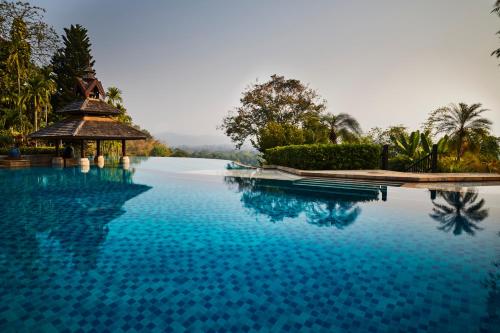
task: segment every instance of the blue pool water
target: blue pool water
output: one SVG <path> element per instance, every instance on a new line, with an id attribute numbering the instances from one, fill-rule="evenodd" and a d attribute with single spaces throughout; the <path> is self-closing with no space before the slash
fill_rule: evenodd
<path id="1" fill-rule="evenodd" d="M 415 332 L 497 332 L 500 325 L 500 187 L 480 187 L 451 192 L 364 185 L 315 184 L 230 177 L 222 174 L 227 161 L 193 159 L 154 158 L 133 162 L 129 171 L 118 168 L 93 168 L 86 174 L 77 168 L 65 169 L 37 168 L 17 170 L 0 170 L 0 332 L 57 332 L 208 331 Z"/>

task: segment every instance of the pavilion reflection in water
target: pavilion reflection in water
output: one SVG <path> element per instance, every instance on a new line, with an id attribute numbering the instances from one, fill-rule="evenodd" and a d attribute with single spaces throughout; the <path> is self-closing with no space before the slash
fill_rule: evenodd
<path id="1" fill-rule="evenodd" d="M 44 257 L 41 248 L 42 238 L 58 244 L 63 252 L 71 256 L 72 263 L 80 270 L 87 270 L 95 267 L 101 246 L 105 241 L 108 231 L 108 224 L 125 213 L 123 206 L 125 202 L 149 190 L 152 187 L 132 183 L 132 171 L 118 168 L 91 168 L 90 173 L 81 173 L 78 168 L 68 168 L 66 169 L 35 169 L 19 170 L 14 173 L 0 173 L 3 195 L 17 199 L 15 201 L 0 200 L 0 225 L 3 231 L 0 235 L 0 253 L 6 262 L 22 266 L 21 269 L 26 272 L 36 268 L 36 261 Z"/>
<path id="2" fill-rule="evenodd" d="M 286 218 L 295 218 L 304 213 L 308 223 L 318 226 L 334 227 L 340 229 L 344 228 L 354 223 L 361 213 L 361 209 L 357 203 L 381 200 L 387 200 L 387 186 L 363 184 L 362 186 L 355 185 L 347 186 L 343 183 L 330 183 L 326 186 L 313 186 L 313 183 L 301 181 L 281 181 L 265 179 L 230 177 L 225 177 L 225 182 L 232 188 L 241 193 L 241 200 L 244 206 L 256 214 L 266 216 L 272 222 L 279 222 Z"/>

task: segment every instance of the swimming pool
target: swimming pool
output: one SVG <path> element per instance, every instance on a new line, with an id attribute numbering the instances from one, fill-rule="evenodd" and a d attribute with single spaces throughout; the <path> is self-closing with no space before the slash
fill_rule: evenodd
<path id="1" fill-rule="evenodd" d="M 0 332 L 107 331 L 320 331 L 491 332 L 500 324 L 499 268 L 500 262 L 500 187 L 482 187 L 463 189 L 459 192 L 433 191 L 375 184 L 353 184 L 292 179 L 278 180 L 236 177 L 223 171 L 227 161 L 171 158 L 133 160 L 130 169 L 93 167 L 85 174 L 77 168 L 60 169 L 40 168 L 0 171 Z"/>

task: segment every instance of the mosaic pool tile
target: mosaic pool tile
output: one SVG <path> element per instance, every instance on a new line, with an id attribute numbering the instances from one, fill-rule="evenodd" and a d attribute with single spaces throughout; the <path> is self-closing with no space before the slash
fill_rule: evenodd
<path id="1" fill-rule="evenodd" d="M 310 191 L 293 185 L 293 181 L 283 182 L 225 177 L 182 174 L 178 165 L 170 167 L 163 159 L 156 169 L 155 159 L 134 165 L 128 172 L 117 168 L 91 169 L 89 173 L 80 173 L 78 169 L 50 169 L 0 170 L 0 332 L 266 332 L 271 331 L 306 332 L 494 332 L 500 325 L 499 292 L 493 283 L 498 281 L 498 267 L 493 264 L 500 259 L 500 192 L 477 190 L 477 197 L 468 207 L 485 200 L 477 211 L 487 210 L 446 229 L 433 209 L 465 198 L 439 194 L 433 203 L 427 190 L 389 188 L 387 202 L 373 189 L 355 194 L 334 189 L 327 191 Z M 209 169 L 202 161 L 196 162 L 200 171 Z"/>

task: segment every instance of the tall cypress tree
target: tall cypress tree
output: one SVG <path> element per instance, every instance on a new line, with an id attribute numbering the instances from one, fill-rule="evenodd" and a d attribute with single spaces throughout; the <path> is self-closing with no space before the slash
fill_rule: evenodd
<path id="1" fill-rule="evenodd" d="M 54 109 L 58 109 L 71 102 L 77 98 L 75 90 L 76 80 L 77 77 L 82 77 L 86 68 L 95 64 L 91 52 L 91 43 L 89 38 L 87 29 L 82 26 L 77 24 L 64 29 L 65 33 L 62 37 L 64 45 L 54 55 L 52 59 L 52 65 L 55 76 L 55 80 L 57 85 L 57 92 L 54 97 L 52 104 Z"/>

